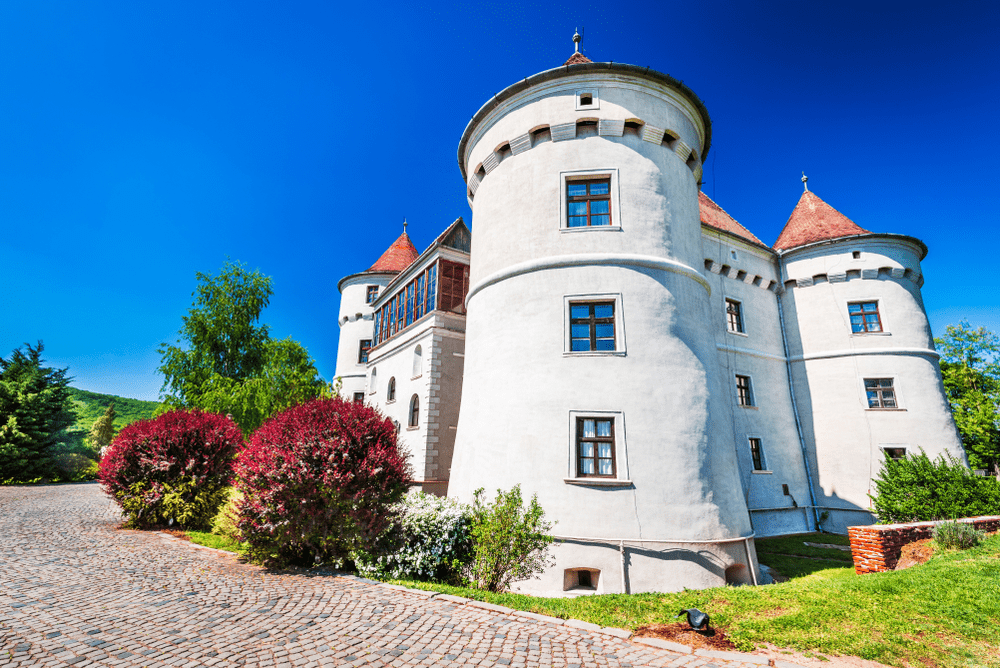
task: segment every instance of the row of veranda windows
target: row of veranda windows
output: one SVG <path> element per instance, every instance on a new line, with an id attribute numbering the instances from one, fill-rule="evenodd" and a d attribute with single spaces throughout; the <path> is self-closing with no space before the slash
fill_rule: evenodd
<path id="1" fill-rule="evenodd" d="M 398 291 L 374 314 L 374 337 L 372 345 L 377 346 L 391 338 L 433 310 L 439 310 L 461 314 L 465 313 L 465 300 L 469 286 L 469 269 L 468 265 L 442 259 L 431 265 Z"/>

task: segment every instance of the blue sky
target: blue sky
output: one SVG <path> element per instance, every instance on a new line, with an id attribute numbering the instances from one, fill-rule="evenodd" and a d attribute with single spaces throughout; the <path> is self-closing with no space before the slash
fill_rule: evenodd
<path id="1" fill-rule="evenodd" d="M 263 317 L 276 337 L 292 336 L 308 347 L 325 379 L 334 375 L 337 339 L 338 278 L 367 268 L 398 235 L 405 215 L 414 243 L 422 249 L 457 216 L 471 218 L 456 160 L 457 143 L 469 119 L 487 99 L 518 79 L 561 64 L 571 53 L 574 27 L 585 26 L 584 52 L 592 59 L 648 66 L 682 79 L 704 100 L 713 120 L 713 145 L 705 167 L 705 192 L 767 243 L 773 243 L 801 193 L 801 171 L 819 196 L 866 229 L 915 235 L 928 243 L 923 297 L 935 334 L 963 318 L 1000 332 L 1000 276 L 995 255 L 1000 144 L 1000 2 L 850 2 L 467 3 L 191 2 L 63 2 L 4 0 L 0 13 L 0 356 L 42 338 L 50 364 L 68 366 L 78 388 L 155 400 L 161 385 L 157 344 L 175 339 L 195 286 L 195 272 L 216 273 L 228 256 L 273 277 L 275 294 Z"/>

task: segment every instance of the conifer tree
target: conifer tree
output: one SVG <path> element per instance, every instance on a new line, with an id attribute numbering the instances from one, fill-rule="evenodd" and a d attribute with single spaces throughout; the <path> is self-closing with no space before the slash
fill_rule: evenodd
<path id="1" fill-rule="evenodd" d="M 75 423 L 75 415 L 72 411 L 68 386 L 67 369 L 55 369 L 42 366 L 43 344 L 40 340 L 35 348 L 26 343 L 23 348 L 15 349 L 8 359 L 0 358 L 0 481 L 9 480 L 22 481 L 54 475 L 53 447 L 66 439 L 65 429 Z"/>
<path id="2" fill-rule="evenodd" d="M 114 421 L 116 417 L 114 402 L 111 402 L 103 415 L 94 422 L 91 428 L 89 436 L 91 446 L 99 452 L 104 448 L 109 446 L 114 437 L 115 432 Z"/>

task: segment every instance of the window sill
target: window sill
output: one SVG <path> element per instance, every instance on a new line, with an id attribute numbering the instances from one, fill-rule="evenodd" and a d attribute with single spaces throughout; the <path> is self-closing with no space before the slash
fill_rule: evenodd
<path id="1" fill-rule="evenodd" d="M 420 429 L 419 425 L 415 426 L 408 426 L 406 429 L 406 431 L 416 431 Z"/>
<path id="2" fill-rule="evenodd" d="M 387 404 L 385 405 L 393 404 L 397 401 L 394 399 L 387 399 L 385 403 Z"/>
<path id="3" fill-rule="evenodd" d="M 751 471 L 751 473 L 756 474 L 769 475 L 773 475 L 773 471 L 769 470 L 756 470 L 756 469 Z"/>
<path id="4" fill-rule="evenodd" d="M 871 412 L 906 412 L 908 409 L 900 408 L 867 408 L 864 410 Z"/>
<path id="5" fill-rule="evenodd" d="M 422 373 L 411 377 L 411 381 L 414 380 L 416 380 L 422 377 L 423 374 Z"/>
<path id="6" fill-rule="evenodd" d="M 564 351 L 563 357 L 626 357 L 626 351 Z"/>
<path id="7" fill-rule="evenodd" d="M 891 332 L 882 331 L 884 332 L 852 332 L 850 336 L 857 337 L 883 336 L 892 336 Z"/>
<path id="8" fill-rule="evenodd" d="M 586 477 L 582 478 L 564 478 L 564 483 L 573 485 L 592 486 L 619 487 L 630 487 L 634 485 L 631 480 L 627 480 L 608 478 L 601 478 L 597 477 L 589 478 Z"/>
<path id="9" fill-rule="evenodd" d="M 740 404 L 739 407 L 744 409 L 753 410 L 758 410 L 759 408 L 758 406 L 754 405 L 744 405 Z"/>
<path id="10" fill-rule="evenodd" d="M 596 225 L 598 226 L 568 227 L 562 226 L 559 232 L 566 233 L 574 233 L 598 231 L 612 231 L 621 232 L 623 228 L 619 225 Z"/>
<path id="11" fill-rule="evenodd" d="M 745 332 L 739 332 L 727 329 L 727 333 L 733 335 L 748 338 L 748 334 Z"/>

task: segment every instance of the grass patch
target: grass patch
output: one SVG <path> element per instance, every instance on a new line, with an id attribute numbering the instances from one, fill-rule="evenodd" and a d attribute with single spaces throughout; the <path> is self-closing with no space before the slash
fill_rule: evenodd
<path id="1" fill-rule="evenodd" d="M 603 595 L 574 598 L 542 598 L 510 593 L 499 594 L 429 582 L 398 581 L 394 584 L 457 595 L 542 614 L 634 630 L 641 625 L 671 623 L 680 608 L 698 607 L 712 615 L 712 622 L 744 651 L 765 643 L 806 653 L 856 656 L 896 666 L 927 665 L 951 668 L 974 666 L 1000 667 L 1000 535 L 989 537 L 978 547 L 964 551 L 947 550 L 935 555 L 927 564 L 901 571 L 857 576 L 850 566 L 850 553 L 803 546 L 803 541 L 845 544 L 845 537 L 812 535 L 758 540 L 760 560 L 794 579 L 788 582 L 764 587 L 728 587 L 668 594 Z M 193 542 L 229 550 L 219 542 L 202 542 L 207 535 L 214 541 L 226 540 L 213 534 L 188 532 Z"/>
<path id="2" fill-rule="evenodd" d="M 186 533 L 191 542 L 208 547 L 232 552 L 243 555 L 247 552 L 244 544 L 225 536 L 221 536 L 210 532 L 194 531 L 187 530 Z"/>

